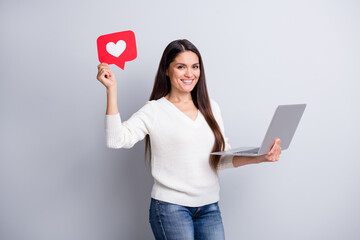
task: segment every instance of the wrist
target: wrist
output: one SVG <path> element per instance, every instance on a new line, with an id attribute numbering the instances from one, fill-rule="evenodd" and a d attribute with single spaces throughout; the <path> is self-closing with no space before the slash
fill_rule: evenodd
<path id="1" fill-rule="evenodd" d="M 255 156 L 257 157 L 253 157 L 254 164 L 255 163 L 259 163 L 263 162 L 261 156 Z"/>
<path id="2" fill-rule="evenodd" d="M 257 157 L 241 156 L 235 156 L 234 155 L 233 162 L 234 167 L 238 167 L 250 164 L 256 164 L 262 162 L 261 159 L 262 158 Z"/>
<path id="3" fill-rule="evenodd" d="M 106 89 L 107 94 L 116 94 L 117 93 L 117 89 L 116 85 L 111 87 L 110 87 Z"/>

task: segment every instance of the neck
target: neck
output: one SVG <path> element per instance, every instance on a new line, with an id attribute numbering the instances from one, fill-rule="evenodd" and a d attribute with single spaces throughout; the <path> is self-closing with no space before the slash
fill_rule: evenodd
<path id="1" fill-rule="evenodd" d="M 172 102 L 187 102 L 191 101 L 192 103 L 192 97 L 190 92 L 184 93 L 176 93 L 172 91 L 171 90 L 169 94 L 165 96 L 166 99 Z"/>

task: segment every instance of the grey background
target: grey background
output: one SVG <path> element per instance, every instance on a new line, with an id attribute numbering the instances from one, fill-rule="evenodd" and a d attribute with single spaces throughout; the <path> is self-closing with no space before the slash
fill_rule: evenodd
<path id="1" fill-rule="evenodd" d="M 289 150 L 282 153 L 280 162 L 246 166 L 221 172 L 221 206 L 227 239 L 312 239 L 360 239 L 360 185 L 358 153 L 360 112 L 359 104 L 360 56 L 360 1 L 339 0 L 327 1 L 262 1 L 71 1 L 0 1 L 0 70 L 1 74 L 0 91 L 0 240 L 44 240 L 153 239 L 148 219 L 152 178 L 143 158 L 144 140 L 129 150 L 114 150 L 105 148 L 104 119 L 106 104 L 106 89 L 96 80 L 97 64 L 96 38 L 100 35 L 133 29 L 137 39 L 138 58 L 125 64 L 125 71 L 111 65 L 118 81 L 118 99 L 121 116 L 125 121 L 148 100 L 159 61 L 163 50 L 170 41 L 186 37 L 200 49 L 204 60 L 210 96 L 218 102 L 221 108 L 227 137 L 233 147 L 244 145 L 259 145 L 277 104 L 304 103 L 308 105 Z"/>

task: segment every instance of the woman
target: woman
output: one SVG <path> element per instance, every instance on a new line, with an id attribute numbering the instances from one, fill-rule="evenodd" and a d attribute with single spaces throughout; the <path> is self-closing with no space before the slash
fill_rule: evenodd
<path id="1" fill-rule="evenodd" d="M 117 81 L 106 63 L 99 64 L 97 78 L 107 89 L 107 107 L 105 119 L 105 129 L 107 146 L 111 148 L 130 148 L 136 143 L 146 137 L 146 143 L 145 154 L 149 149 L 152 175 L 155 179 L 151 195 L 150 214 L 149 218 L 152 230 L 156 239 L 209 239 L 220 240 L 225 238 L 221 215 L 218 204 L 219 198 L 219 186 L 217 170 L 235 167 L 253 163 L 278 161 L 281 151 L 279 138 L 277 139 L 268 154 L 257 157 L 224 156 L 210 155 L 211 152 L 231 149 L 224 136 L 224 129 L 219 106 L 215 101 L 209 98 L 207 91 L 204 68 L 201 56 L 197 48 L 187 40 L 175 40 L 166 47 L 162 56 L 149 101 L 127 121 L 122 122 L 117 107 Z"/>

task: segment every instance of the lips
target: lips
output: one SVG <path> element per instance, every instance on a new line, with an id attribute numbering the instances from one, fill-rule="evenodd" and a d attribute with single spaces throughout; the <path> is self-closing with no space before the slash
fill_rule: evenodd
<path id="1" fill-rule="evenodd" d="M 182 79 L 181 81 L 186 85 L 191 85 L 193 81 L 193 79 Z"/>

